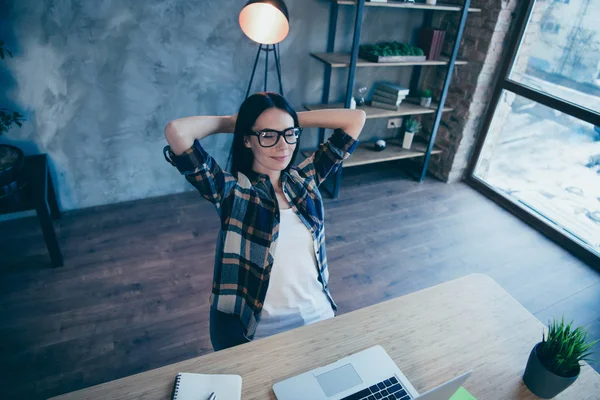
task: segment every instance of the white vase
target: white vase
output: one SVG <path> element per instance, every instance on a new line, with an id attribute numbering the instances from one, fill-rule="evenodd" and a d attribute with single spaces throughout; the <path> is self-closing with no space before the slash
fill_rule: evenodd
<path id="1" fill-rule="evenodd" d="M 426 4 L 431 5 L 436 5 L 437 0 L 426 0 Z"/>
<path id="2" fill-rule="evenodd" d="M 421 97 L 420 105 L 423 107 L 429 107 L 431 104 L 432 98 L 430 97 Z"/>
<path id="3" fill-rule="evenodd" d="M 411 147 L 414 136 L 414 132 L 410 132 L 406 131 L 404 135 L 404 137 L 402 147 L 405 149 L 410 149 Z"/>

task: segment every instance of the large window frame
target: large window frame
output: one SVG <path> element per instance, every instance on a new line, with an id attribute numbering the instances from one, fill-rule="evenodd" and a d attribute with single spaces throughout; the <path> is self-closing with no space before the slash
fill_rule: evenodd
<path id="1" fill-rule="evenodd" d="M 505 57 L 501 62 L 500 70 L 484 120 L 481 133 L 478 138 L 473 156 L 470 161 L 465 180 L 468 184 L 500 205 L 572 253 L 599 269 L 600 269 L 600 258 L 595 251 L 573 237 L 568 235 L 559 227 L 540 218 L 537 214 L 518 205 L 513 201 L 482 180 L 475 176 L 475 169 L 480 156 L 496 110 L 503 91 L 511 92 L 589 123 L 596 126 L 600 126 L 600 113 L 583 107 L 579 105 L 538 90 L 528 87 L 509 78 L 513 66 L 534 7 L 536 0 L 526 0 L 519 5 Z"/>

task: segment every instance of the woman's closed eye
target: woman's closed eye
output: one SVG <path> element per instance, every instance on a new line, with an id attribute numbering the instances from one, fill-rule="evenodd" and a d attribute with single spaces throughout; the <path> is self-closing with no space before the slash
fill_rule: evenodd
<path id="1" fill-rule="evenodd" d="M 264 138 L 270 139 L 275 138 L 278 134 L 277 132 L 271 131 L 262 131 L 258 133 L 260 134 L 260 136 Z"/>
<path id="2" fill-rule="evenodd" d="M 289 127 L 284 130 L 280 131 L 273 129 L 264 129 L 258 132 L 260 134 L 264 137 L 266 135 L 275 136 L 273 135 L 282 134 L 288 135 L 292 132 L 299 128 L 293 127 Z"/>

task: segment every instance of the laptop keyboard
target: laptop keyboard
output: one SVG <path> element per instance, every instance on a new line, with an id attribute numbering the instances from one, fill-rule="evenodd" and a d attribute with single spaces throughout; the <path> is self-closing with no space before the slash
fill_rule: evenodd
<path id="1" fill-rule="evenodd" d="M 410 395 L 405 390 L 395 376 L 390 378 L 385 380 L 344 398 L 340 400 L 393 400 L 398 399 L 403 400 L 407 400 L 411 399 Z"/>

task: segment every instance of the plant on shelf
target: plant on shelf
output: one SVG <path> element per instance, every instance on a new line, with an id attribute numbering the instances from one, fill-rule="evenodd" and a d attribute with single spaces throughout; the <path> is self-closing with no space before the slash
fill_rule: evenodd
<path id="1" fill-rule="evenodd" d="M 543 334 L 542 340 L 531 351 L 523 377 L 524 382 L 533 393 L 542 398 L 552 398 L 564 390 L 574 382 L 579 375 L 582 362 L 588 361 L 591 354 L 591 349 L 598 341 L 589 342 L 587 333 L 583 327 L 573 328 L 573 321 L 565 325 L 564 317 L 560 320 L 555 319 L 549 323 L 547 335 Z"/>
<path id="2" fill-rule="evenodd" d="M 428 89 L 426 89 L 421 92 L 421 100 L 420 102 L 421 106 L 426 107 L 430 107 L 432 99 L 432 91 Z"/>
<path id="3" fill-rule="evenodd" d="M 402 42 L 393 41 L 391 42 L 382 42 L 375 44 L 368 44 L 360 45 L 359 50 L 362 52 L 366 52 L 371 53 L 378 56 L 420 56 L 424 55 L 423 50 L 418 47 L 407 44 Z"/>
<path id="4" fill-rule="evenodd" d="M 415 133 L 415 134 L 419 133 L 422 126 L 419 120 L 418 120 L 414 118 L 410 118 L 406 120 L 405 128 L 407 132 Z"/>
<path id="5" fill-rule="evenodd" d="M 392 41 L 390 42 L 382 42 L 374 44 L 368 44 L 360 45 L 359 52 L 360 57 L 373 61 L 379 61 L 379 57 L 391 57 L 393 56 L 414 57 L 425 59 L 423 50 L 421 48 L 402 42 Z"/>
<path id="6" fill-rule="evenodd" d="M 405 132 L 402 147 L 406 149 L 410 149 L 415 135 L 420 132 L 422 126 L 419 120 L 415 119 L 411 117 L 406 120 L 405 125 Z"/>

